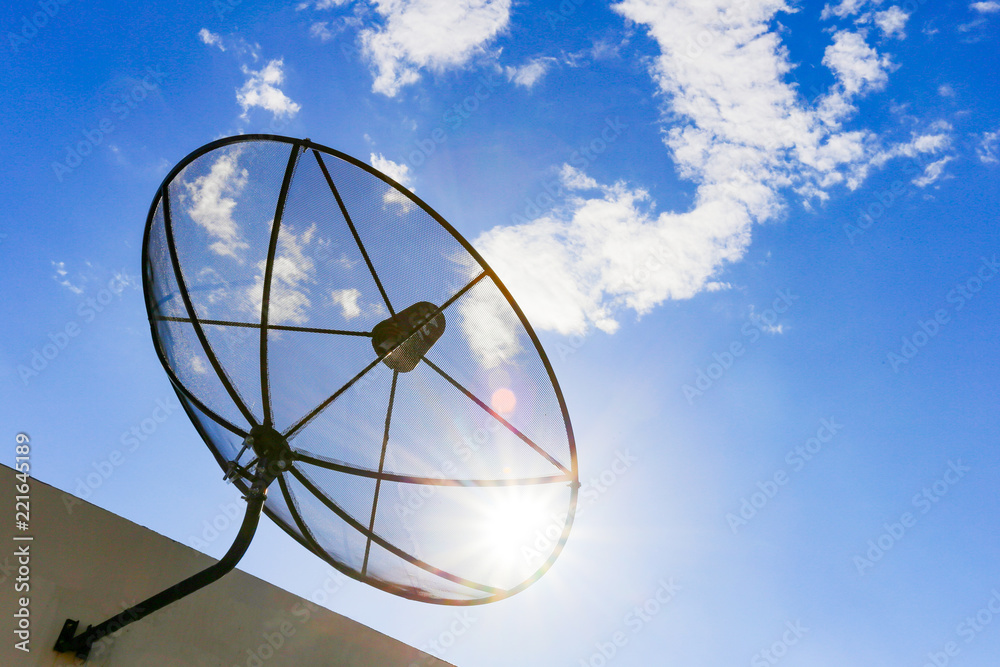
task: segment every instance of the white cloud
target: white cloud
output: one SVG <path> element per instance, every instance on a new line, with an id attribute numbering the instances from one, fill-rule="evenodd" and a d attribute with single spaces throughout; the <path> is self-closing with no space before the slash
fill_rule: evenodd
<path id="1" fill-rule="evenodd" d="M 365 29 L 359 34 L 364 53 L 373 65 L 375 76 L 373 91 L 393 98 L 403 86 L 419 81 L 421 68 L 438 71 L 463 65 L 483 49 L 484 45 L 508 26 L 511 0 L 375 0 L 376 10 L 385 23 L 380 27 Z"/>
<path id="2" fill-rule="evenodd" d="M 59 284 L 75 294 L 79 294 L 83 293 L 82 287 L 73 284 L 68 278 L 68 272 L 65 267 L 65 263 L 52 261 L 52 265 L 56 271 L 52 278 Z"/>
<path id="3" fill-rule="evenodd" d="M 823 200 L 834 185 L 858 188 L 875 160 L 943 151 L 950 140 L 950 125 L 938 125 L 904 143 L 886 147 L 870 130 L 843 130 L 842 123 L 857 112 L 853 97 L 885 86 L 889 61 L 869 48 L 861 34 L 840 30 L 823 58 L 840 82 L 811 107 L 785 78 L 793 66 L 771 23 L 777 11 L 791 11 L 783 0 L 692 0 L 664 3 L 649 0 L 626 0 L 612 8 L 630 20 L 647 28 L 661 49 L 649 69 L 664 99 L 665 141 L 680 176 L 698 184 L 692 208 L 684 212 L 657 211 L 646 190 L 624 183 L 605 184 L 564 165 L 561 184 L 572 193 L 564 205 L 529 223 L 491 229 L 474 243 L 505 283 L 536 328 L 577 335 L 593 327 L 613 333 L 623 310 L 642 315 L 667 299 L 683 299 L 722 285 L 715 279 L 726 263 L 740 260 L 749 244 L 753 224 L 776 218 L 786 210 L 786 192 Z M 844 3 L 830 11 L 855 12 L 861 3 Z"/>
<path id="4" fill-rule="evenodd" d="M 834 36 L 834 43 L 826 48 L 822 63 L 832 70 L 848 95 L 883 89 L 888 80 L 887 71 L 892 66 L 887 56 L 880 57 L 876 51 L 866 44 L 863 34 L 847 31 L 838 31 Z"/>
<path id="5" fill-rule="evenodd" d="M 242 59 L 248 57 L 255 62 L 259 59 L 260 53 L 260 48 L 259 44 L 247 42 L 243 37 L 224 36 L 211 32 L 204 27 L 199 31 L 198 36 L 202 42 L 210 46 L 214 46 L 225 52 L 229 52 Z"/>
<path id="6" fill-rule="evenodd" d="M 358 303 L 358 301 L 361 296 L 361 292 L 355 288 L 349 288 L 340 290 L 332 290 L 331 295 L 332 301 L 341 308 L 342 314 L 346 320 L 350 320 L 360 315 L 362 311 Z"/>
<path id="7" fill-rule="evenodd" d="M 958 25 L 956 29 L 960 32 L 971 32 L 980 27 L 988 23 L 987 19 L 980 17 L 968 23 Z M 973 38 L 973 41 L 979 41 L 980 38 Z"/>
<path id="8" fill-rule="evenodd" d="M 868 4 L 880 5 L 883 0 L 842 0 L 839 5 L 833 6 L 829 4 L 825 5 L 821 15 L 821 19 L 825 20 L 833 16 L 840 18 L 844 18 L 858 13 Z"/>
<path id="9" fill-rule="evenodd" d="M 755 306 L 752 303 L 749 310 L 748 319 L 758 328 L 762 331 L 774 335 L 783 334 L 785 331 L 785 326 L 782 322 L 776 325 L 772 321 L 768 323 L 767 319 L 772 319 L 769 316 L 766 320 L 763 315 L 757 311 Z M 773 317 L 774 311 L 771 311 Z"/>
<path id="10" fill-rule="evenodd" d="M 305 1 L 298 4 L 295 10 L 301 10 L 306 9 L 312 6 L 317 10 L 325 10 L 346 5 L 352 2 L 352 0 L 316 0 L 316 2 Z"/>
<path id="11" fill-rule="evenodd" d="M 384 157 L 382 154 L 370 153 L 370 163 L 374 168 L 388 176 L 402 185 L 412 190 L 412 177 L 410 173 L 410 169 L 408 165 L 397 163 Z"/>
<path id="12" fill-rule="evenodd" d="M 1000 12 L 1000 2 L 993 1 L 977 2 L 970 3 L 970 9 L 984 14 Z"/>
<path id="13" fill-rule="evenodd" d="M 952 125 L 944 121 L 939 121 L 930 125 L 929 132 L 920 134 L 914 133 L 909 141 L 895 144 L 888 148 L 880 149 L 874 152 L 869 162 L 872 166 L 881 167 L 891 159 L 899 157 L 914 158 L 924 154 L 933 154 L 941 151 L 950 146 Z"/>
<path id="14" fill-rule="evenodd" d="M 302 325 L 308 321 L 307 309 L 311 306 L 311 302 L 304 289 L 306 283 L 315 282 L 315 264 L 312 258 L 306 255 L 302 250 L 312 242 L 317 226 L 314 224 L 308 229 L 297 236 L 288 226 L 283 225 L 279 235 L 278 249 L 275 255 L 272 271 L 272 279 L 269 296 L 268 324 L 289 324 Z M 260 316 L 263 297 L 266 261 L 262 260 L 257 265 L 258 272 L 254 284 L 247 289 L 243 310 L 256 317 Z"/>
<path id="15" fill-rule="evenodd" d="M 232 216 L 237 203 L 233 196 L 239 194 L 247 183 L 248 171 L 238 166 L 239 152 L 238 150 L 220 156 L 212 165 L 208 174 L 199 177 L 190 182 L 185 180 L 181 182 L 185 192 L 181 197 L 181 203 L 192 220 L 204 229 L 216 241 L 209 246 L 212 251 L 219 255 L 228 256 L 241 261 L 237 253 L 247 248 L 248 244 L 241 239 L 238 227 Z"/>
<path id="16" fill-rule="evenodd" d="M 482 366 L 487 369 L 496 368 L 506 361 L 518 355 L 521 351 L 516 329 L 510 326 L 510 307 L 503 295 L 497 290 L 490 290 L 477 293 L 476 298 L 459 300 L 456 305 L 458 312 L 458 324 L 466 341 Z M 478 265 L 474 271 L 478 273 Z"/>
<path id="17" fill-rule="evenodd" d="M 412 176 L 408 165 L 397 163 L 386 158 L 381 154 L 370 153 L 370 163 L 374 168 L 388 176 L 404 187 L 412 191 Z M 389 186 L 383 197 L 383 202 L 387 204 L 395 204 L 401 207 L 403 213 L 409 212 L 413 206 L 413 202 L 405 195 L 394 188 Z"/>
<path id="18" fill-rule="evenodd" d="M 207 28 L 203 28 L 199 31 L 198 35 L 202 42 L 211 46 L 217 46 L 223 53 L 226 49 L 219 34 L 211 33 Z"/>
<path id="19" fill-rule="evenodd" d="M 506 67 L 504 71 L 509 81 L 529 89 L 535 85 L 546 73 L 556 59 L 549 57 L 539 57 L 529 61 L 519 67 Z"/>
<path id="20" fill-rule="evenodd" d="M 208 368 L 206 361 L 200 354 L 195 353 L 189 356 L 191 370 L 198 374 L 207 374 Z"/>
<path id="21" fill-rule="evenodd" d="M 954 158 L 951 156 L 946 156 L 927 165 L 922 176 L 914 178 L 911 182 L 918 187 L 922 188 L 933 183 L 943 176 L 945 165 Z"/>
<path id="22" fill-rule="evenodd" d="M 334 33 L 329 28 L 329 23 L 325 21 L 313 23 L 310 27 L 310 35 L 323 41 L 328 41 L 334 37 Z"/>
<path id="23" fill-rule="evenodd" d="M 935 155 L 943 152 L 951 146 L 952 138 L 952 126 L 944 121 L 937 121 L 929 126 L 925 132 L 912 134 L 910 140 L 896 143 L 886 146 L 878 146 L 871 149 L 866 160 L 853 164 L 846 179 L 846 185 L 851 189 L 858 188 L 873 168 L 881 168 L 891 160 L 903 158 L 913 160 L 920 164 L 924 163 L 929 155 Z"/>
<path id="24" fill-rule="evenodd" d="M 749 240 L 750 215 L 739 202 L 724 198 L 704 202 L 689 213 L 654 215 L 649 209 L 649 194 L 620 182 L 606 187 L 585 178 L 574 168 L 564 165 L 561 184 L 575 192 L 566 209 L 524 225 L 497 227 L 480 236 L 475 244 L 491 267 L 495 269 L 535 327 L 565 334 L 580 334 L 593 326 L 610 333 L 619 328 L 613 311 L 624 306 L 642 315 L 667 298 L 688 299 L 702 288 L 721 262 L 738 259 Z M 597 196 L 584 197 L 581 193 L 595 190 Z"/>
<path id="25" fill-rule="evenodd" d="M 997 157 L 1000 152 L 1000 130 L 991 132 L 985 132 L 979 145 L 976 152 L 981 162 L 986 163 L 996 163 L 1000 162 L 1000 158 Z"/>
<path id="26" fill-rule="evenodd" d="M 271 112 L 276 118 L 296 116 L 301 107 L 284 94 L 277 86 L 283 83 L 284 78 L 283 67 L 283 59 L 272 59 L 265 67 L 258 71 L 254 71 L 243 65 L 242 70 L 249 78 L 237 92 L 237 101 L 243 109 L 242 117 L 246 118 L 250 108 L 259 107 Z"/>
<path id="27" fill-rule="evenodd" d="M 955 97 L 956 93 L 953 87 L 949 84 L 943 84 L 939 86 L 938 91 L 939 95 L 943 97 Z"/>
<path id="28" fill-rule="evenodd" d="M 888 9 L 874 14 L 874 22 L 887 37 L 894 37 L 898 39 L 906 38 L 905 27 L 910 15 L 897 6 L 893 6 Z"/>

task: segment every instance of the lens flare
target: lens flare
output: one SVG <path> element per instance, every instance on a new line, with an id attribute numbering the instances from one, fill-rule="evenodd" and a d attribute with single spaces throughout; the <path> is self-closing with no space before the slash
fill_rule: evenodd
<path id="1" fill-rule="evenodd" d="M 500 388 L 494 392 L 491 398 L 491 406 L 498 414 L 505 415 L 511 413 L 515 409 L 517 401 L 516 396 L 509 388 Z"/>

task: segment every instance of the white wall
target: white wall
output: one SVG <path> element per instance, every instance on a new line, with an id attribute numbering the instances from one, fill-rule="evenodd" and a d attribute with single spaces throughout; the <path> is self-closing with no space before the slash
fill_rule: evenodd
<path id="1" fill-rule="evenodd" d="M 81 500 L 69 514 L 61 491 L 34 479 L 30 480 L 30 528 L 26 533 L 16 530 L 13 516 L 4 516 L 0 534 L 0 666 L 79 664 L 71 655 L 55 653 L 52 648 L 66 617 L 93 625 L 213 564 L 212 558 Z M 106 647 L 95 645 L 87 666 L 156 667 L 265 667 L 318 665 L 336 667 L 444 667 L 448 664 L 340 615 L 318 606 L 236 569 L 218 581 L 124 629 Z M 15 649 L 19 597 L 30 596 L 30 653 Z M 17 592 L 18 565 L 15 549 L 29 544 L 30 592 Z M 12 515 L 16 483 L 13 470 L 0 464 L 0 486 Z M 31 542 L 14 541 L 15 536 L 32 535 Z"/>

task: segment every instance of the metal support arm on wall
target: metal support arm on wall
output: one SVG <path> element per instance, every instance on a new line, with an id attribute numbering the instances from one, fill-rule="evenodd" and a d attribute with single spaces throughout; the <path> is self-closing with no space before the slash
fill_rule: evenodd
<path id="1" fill-rule="evenodd" d="M 257 468 L 254 482 L 247 496 L 247 509 L 237 537 L 227 553 L 216 563 L 202 571 L 110 618 L 96 626 L 89 626 L 80 635 L 74 636 L 80 621 L 70 619 L 66 620 L 54 647 L 56 652 L 73 652 L 79 659 L 86 660 L 93 644 L 109 634 L 162 608 L 216 581 L 234 568 L 244 555 L 256 531 L 266 495 L 267 487 L 275 477 L 274 472 L 269 471 L 265 461 L 261 461 Z"/>

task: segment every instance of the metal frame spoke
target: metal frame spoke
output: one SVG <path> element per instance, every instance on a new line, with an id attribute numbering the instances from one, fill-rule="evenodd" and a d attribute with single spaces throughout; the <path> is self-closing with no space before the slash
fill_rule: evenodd
<path id="1" fill-rule="evenodd" d="M 288 325 L 267 325 L 268 330 L 276 330 L 300 332 L 367 337 L 372 337 L 371 331 L 359 331 L 306 327 L 300 327 Z M 199 321 L 203 324 L 219 326 L 228 326 L 246 328 L 261 328 L 262 324 L 258 323 L 230 322 L 231 321 L 200 319 Z M 191 323 L 193 319 L 168 316 L 154 316 L 154 320 L 162 321 L 183 322 Z"/>
<path id="2" fill-rule="evenodd" d="M 457 381 L 428 359 L 424 357 L 423 361 L 432 369 L 497 420 L 516 436 L 540 454 L 547 460 L 562 471 L 568 474 L 570 470 L 529 438 Z"/>
<path id="3" fill-rule="evenodd" d="M 464 487 L 488 487 L 572 483 L 574 478 L 570 472 L 554 475 L 526 478 L 498 479 L 457 479 L 414 476 L 370 470 L 349 465 L 344 463 L 327 460 L 321 457 L 298 450 L 292 450 L 295 460 L 310 465 L 350 475 L 395 482 L 418 485 Z"/>
<path id="4" fill-rule="evenodd" d="M 168 190 L 164 189 L 162 193 L 164 231 L 172 266 L 180 295 L 189 316 L 196 335 L 209 361 L 230 397 L 244 417 L 251 426 L 256 425 L 256 420 L 235 389 L 217 358 L 205 334 L 197 317 L 181 271 L 174 240 Z"/>
<path id="5" fill-rule="evenodd" d="M 419 333 L 421 327 L 435 318 L 462 295 L 488 275 L 483 271 L 440 306 L 414 326 L 413 331 L 371 362 L 355 376 L 284 433 L 287 438 L 291 438 L 293 434 L 299 430 L 327 407 L 331 403 L 380 362 L 415 335 Z"/>
<path id="6" fill-rule="evenodd" d="M 389 436 L 392 411 L 399 372 L 394 370 L 385 422 L 384 434 L 379 463 L 379 469 L 376 478 L 376 482 L 369 525 L 369 533 L 373 534 L 382 477 Z M 371 543 L 370 535 L 366 542 L 365 552 L 362 570 L 362 575 L 367 574 L 367 567 Z"/>
<path id="7" fill-rule="evenodd" d="M 347 210 L 344 202 L 319 152 L 313 149 L 313 153 L 346 221 L 371 274 L 391 316 L 396 314 L 385 290 L 356 228 Z"/>
<path id="8" fill-rule="evenodd" d="M 260 372 L 262 404 L 264 424 L 269 426 L 273 424 L 273 418 L 270 401 L 270 392 L 268 376 L 267 353 L 267 346 L 270 293 L 272 284 L 274 263 L 280 231 L 280 225 L 288 192 L 300 151 L 300 144 L 293 143 L 286 168 L 273 219 L 262 292 L 260 338 Z"/>
<path id="9" fill-rule="evenodd" d="M 394 555 L 430 573 L 458 584 L 477 590 L 493 594 L 502 594 L 505 590 L 472 581 L 433 566 L 422 560 L 413 556 L 369 530 L 354 518 L 318 488 L 297 468 L 293 467 L 289 470 L 297 480 L 301 483 L 329 509 L 356 530 Z"/>

